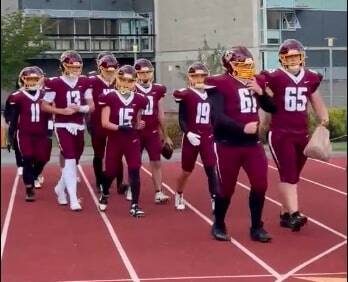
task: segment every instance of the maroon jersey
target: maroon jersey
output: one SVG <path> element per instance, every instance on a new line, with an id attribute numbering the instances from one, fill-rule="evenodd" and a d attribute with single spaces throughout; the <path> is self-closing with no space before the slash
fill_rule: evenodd
<path id="1" fill-rule="evenodd" d="M 61 76 L 59 77 L 55 77 L 45 80 L 45 88 L 46 92 L 43 99 L 50 103 L 54 102 L 57 108 L 65 108 L 72 104 L 81 105 L 87 105 L 86 99 L 93 99 L 89 89 L 89 82 L 87 77 L 83 76 L 79 77 L 74 85 L 67 81 L 65 77 Z M 72 115 L 63 115 L 55 114 L 55 121 L 56 125 L 60 124 L 73 123 L 81 125 L 85 124 L 84 123 L 84 113 L 77 112 Z"/>
<path id="2" fill-rule="evenodd" d="M 195 133 L 202 134 L 212 134 L 211 113 L 211 106 L 206 92 L 201 93 L 196 90 L 192 88 L 185 88 L 178 90 L 174 91 L 173 95 L 176 101 L 185 104 L 186 114 L 187 130 Z"/>
<path id="3" fill-rule="evenodd" d="M 48 135 L 48 123 L 51 117 L 51 114 L 41 111 L 40 106 L 40 101 L 44 96 L 44 92 L 41 90 L 37 90 L 36 94 L 32 95 L 24 90 L 20 90 L 13 93 L 9 96 L 9 102 L 11 106 L 15 106 L 17 110 L 19 115 L 18 120 L 18 129 L 22 132 L 39 135 Z"/>
<path id="4" fill-rule="evenodd" d="M 137 116 L 139 111 L 145 109 L 148 102 L 146 98 L 141 94 L 136 93 L 132 92 L 132 93 L 127 99 L 116 90 L 114 90 L 107 95 L 103 95 L 99 96 L 99 104 L 101 107 L 105 106 L 109 106 L 111 110 L 110 111 L 110 122 L 118 125 L 125 126 L 129 126 L 134 127 L 137 121 Z"/>
<path id="5" fill-rule="evenodd" d="M 228 74 L 224 74 L 220 75 L 214 76 L 206 78 L 206 83 L 210 85 L 215 86 L 218 90 L 224 97 L 224 114 L 242 126 L 250 122 L 258 121 L 258 104 L 256 98 L 251 91 L 249 91 L 245 84 Z"/>
<path id="6" fill-rule="evenodd" d="M 263 88 L 267 86 L 271 89 L 274 94 L 273 100 L 278 111 L 272 115 L 271 126 L 271 130 L 283 131 L 295 133 L 306 133 L 308 130 L 308 115 L 307 111 L 308 105 L 308 101 L 313 93 L 316 91 L 319 86 L 322 79 L 322 75 L 309 69 L 302 69 L 296 77 L 282 68 L 280 68 L 274 71 L 264 71 L 259 75 L 256 78 Z"/>
<path id="7" fill-rule="evenodd" d="M 144 88 L 140 85 L 136 83 L 137 92 L 142 94 L 148 99 L 148 103 L 146 108 L 143 114 L 142 118 L 145 122 L 145 130 L 153 130 L 158 128 L 159 126 L 159 117 L 158 119 L 159 111 L 159 101 L 165 96 L 166 92 L 166 87 L 160 84 L 151 84 L 149 88 Z"/>
<path id="8" fill-rule="evenodd" d="M 102 128 L 101 121 L 101 107 L 99 104 L 99 96 L 101 95 L 105 95 L 114 90 L 114 87 L 104 80 L 101 76 L 98 75 L 89 77 L 89 86 L 92 92 L 92 95 L 95 106 L 95 110 L 91 113 L 91 117 L 90 121 L 93 129 L 94 129 L 98 130 Z"/>

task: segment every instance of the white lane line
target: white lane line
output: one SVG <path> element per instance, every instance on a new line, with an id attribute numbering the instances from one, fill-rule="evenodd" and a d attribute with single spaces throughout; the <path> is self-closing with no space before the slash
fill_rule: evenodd
<path id="1" fill-rule="evenodd" d="M 229 278 L 233 279 L 242 278 L 256 278 L 273 277 L 272 275 L 266 274 L 264 275 L 230 275 L 208 276 L 189 276 L 167 277 L 160 277 L 144 278 L 140 278 L 142 282 L 143 281 L 157 281 L 176 280 L 205 279 L 224 279 Z M 133 281 L 130 279 L 99 279 L 97 280 L 72 280 L 56 281 L 59 282 L 122 282 Z M 328 273 L 299 273 L 291 275 L 294 277 L 299 276 L 322 276 L 343 275 L 347 275 L 347 272 L 332 272 Z"/>
<path id="2" fill-rule="evenodd" d="M 94 193 L 93 189 L 86 176 L 81 166 L 79 165 L 78 164 L 78 168 L 84 181 L 85 182 L 93 200 L 101 217 L 103 220 L 111 237 L 114 244 L 123 262 L 126 267 L 129 274 L 131 278 L 131 281 L 140 282 L 140 280 L 122 245 L 110 221 L 107 216 L 104 212 L 100 212 L 98 206 L 98 200 Z"/>
<path id="3" fill-rule="evenodd" d="M 19 175 L 17 174 L 14 181 L 12 188 L 9 204 L 6 214 L 2 230 L 1 235 L 1 260 L 2 262 L 3 255 L 9 228 L 10 223 L 13 209 L 15 198 L 16 193 L 18 186 L 19 179 Z"/>
<path id="4" fill-rule="evenodd" d="M 341 233 L 338 231 L 316 220 L 315 219 L 308 216 L 307 215 L 308 220 L 325 229 L 342 238 L 346 240 L 347 238 L 347 236 L 345 234 Z M 283 205 L 279 202 L 267 196 L 265 198 L 271 202 L 279 206 L 281 206 Z M 250 191 L 250 187 L 242 183 L 237 181 L 237 184 L 242 187 L 249 191 Z M 198 161 L 196 162 L 199 166 L 203 167 L 203 164 Z"/>
<path id="5" fill-rule="evenodd" d="M 308 179 L 304 177 L 301 177 L 299 178 L 303 180 L 311 183 L 324 188 L 335 192 L 341 194 L 345 196 L 347 196 L 347 193 L 337 189 L 330 186 L 325 185 L 312 180 Z M 278 170 L 277 168 L 271 165 L 268 165 L 271 169 Z"/>
<path id="6" fill-rule="evenodd" d="M 274 282 L 279 282 L 283 281 L 291 276 L 298 271 L 302 269 L 325 256 L 330 253 L 341 247 L 346 244 L 347 244 L 347 240 L 337 244 L 329 249 L 310 259 L 299 265 L 291 270 L 287 273 L 283 275 Z"/>
<path id="7" fill-rule="evenodd" d="M 191 280 L 198 279 L 196 280 L 203 279 L 224 279 L 228 278 L 235 279 L 239 278 L 240 279 L 256 278 L 273 277 L 272 275 L 266 274 L 264 275 L 231 275 L 211 276 L 188 276 L 168 277 L 160 277 L 144 278 L 140 278 L 142 282 L 143 281 L 156 281 L 177 280 Z M 58 282 L 114 282 L 133 281 L 130 279 L 108 279 L 106 280 L 77 280 L 57 281 Z"/>
<path id="8" fill-rule="evenodd" d="M 308 158 L 309 160 L 314 161 L 330 166 L 343 170 L 347 170 L 345 169 L 347 168 L 343 167 L 330 163 L 319 160 L 314 159 L 310 158 Z"/>
<path id="9" fill-rule="evenodd" d="M 242 251 L 252 259 L 266 270 L 275 277 L 278 278 L 280 277 L 280 274 L 270 266 L 264 261 L 250 251 L 237 241 L 231 237 L 231 243 L 234 245 Z M 213 223 L 211 219 L 210 219 L 202 213 L 196 208 L 192 205 L 186 200 L 185 201 L 186 205 L 195 213 L 202 219 L 206 222 L 211 226 Z M 168 185 L 166 183 L 162 182 L 162 184 L 168 191 L 174 195 L 175 195 L 175 193 L 173 189 Z M 140 167 L 150 176 L 152 176 L 151 172 L 144 167 Z"/>

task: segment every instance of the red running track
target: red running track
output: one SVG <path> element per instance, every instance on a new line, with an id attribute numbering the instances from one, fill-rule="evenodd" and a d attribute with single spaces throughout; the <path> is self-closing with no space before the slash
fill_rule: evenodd
<path id="1" fill-rule="evenodd" d="M 211 212 L 204 170 L 197 164 L 185 193 L 185 199 L 195 207 L 197 211 L 189 209 L 178 213 L 173 206 L 173 195 L 170 203 L 166 205 L 154 205 L 153 200 L 154 195 L 150 176 L 143 170 L 141 177 L 142 181 L 141 204 L 146 213 L 146 217 L 141 219 L 131 218 L 128 214 L 129 203 L 113 189 L 108 210 L 102 218 L 84 181 L 79 184 L 79 194 L 83 201 L 84 210 L 80 213 L 71 212 L 67 207 L 58 206 L 54 197 L 53 188 L 59 177 L 59 171 L 55 165 L 51 165 L 45 169 L 45 187 L 38 192 L 38 200 L 34 203 L 25 203 L 24 198 L 24 187 L 20 180 L 14 201 L 13 210 L 2 257 L 2 279 L 7 282 L 28 281 L 38 282 L 45 281 L 130 281 L 139 278 L 143 281 L 173 281 L 168 278 L 183 281 L 276 281 L 276 277 L 285 276 L 283 281 L 309 281 L 298 278 L 306 276 L 346 278 L 346 196 L 311 183 L 301 180 L 300 185 L 300 198 L 304 213 L 314 219 L 298 234 L 279 228 L 276 184 L 278 180 L 277 171 L 269 169 L 269 187 L 264 216 L 265 226 L 272 235 L 274 240 L 271 244 L 262 244 L 250 241 L 248 235 L 249 224 L 247 179 L 244 173 L 240 174 L 239 181 L 243 186 L 238 185 L 227 218 L 229 232 L 236 241 L 230 242 L 217 242 L 211 239 L 210 232 Z M 309 160 L 302 176 L 346 193 L 346 171 Z M 2 167 L 1 211 L 2 239 L 5 217 L 8 210 L 11 192 L 15 175 L 15 167 Z M 181 166 L 177 163 L 165 162 L 163 169 L 165 186 L 173 189 Z M 83 168 L 89 182 L 93 185 L 93 175 L 91 166 L 86 164 Z M 339 165 L 347 160 L 338 160 Z M 109 231 L 105 222 L 110 222 Z M 118 238 L 120 245 L 114 246 Z"/>

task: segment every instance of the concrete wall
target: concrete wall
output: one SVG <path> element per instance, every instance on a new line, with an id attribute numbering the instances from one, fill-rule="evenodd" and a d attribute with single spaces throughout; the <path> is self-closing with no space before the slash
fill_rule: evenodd
<path id="1" fill-rule="evenodd" d="M 174 1 L 170 0 L 155 0 L 154 4 L 155 16 L 156 52 L 156 62 L 157 80 L 166 85 L 170 93 L 176 88 L 184 87 L 185 83 L 180 74 L 186 70 L 189 61 L 197 60 L 198 54 L 198 50 L 203 47 L 204 40 L 206 40 L 210 48 L 215 49 L 219 43 L 227 48 L 236 45 L 244 45 L 251 48 L 258 61 L 258 42 L 257 13 L 257 1 L 251 0 L 178 0 Z M 176 110 L 176 106 L 172 98 L 166 98 L 166 106 L 168 110 Z"/>
<path id="2" fill-rule="evenodd" d="M 14 11 L 18 10 L 18 0 L 1 0 L 1 16 L 9 13 L 16 12 Z"/>

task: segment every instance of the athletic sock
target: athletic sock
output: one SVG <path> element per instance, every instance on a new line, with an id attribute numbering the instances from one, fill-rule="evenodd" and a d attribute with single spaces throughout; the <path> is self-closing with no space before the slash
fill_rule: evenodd
<path id="1" fill-rule="evenodd" d="M 205 171 L 208 178 L 208 183 L 209 191 L 211 198 L 214 198 L 216 194 L 218 182 L 216 170 L 216 167 L 214 166 L 204 166 Z"/>
<path id="2" fill-rule="evenodd" d="M 256 229 L 260 227 L 262 225 L 261 221 L 263 208 L 264 205 L 265 195 L 264 193 L 259 193 L 252 189 L 249 194 L 249 206 L 251 218 L 251 227 L 252 229 Z"/>
<path id="3" fill-rule="evenodd" d="M 72 205 L 78 203 L 77 194 L 77 171 L 76 160 L 74 159 L 65 159 L 65 165 L 62 171 L 63 178 L 66 185 L 67 191 L 69 195 L 70 201 L 70 205 Z"/>
<path id="4" fill-rule="evenodd" d="M 214 211 L 215 219 L 215 223 L 219 226 L 223 226 L 225 221 L 225 217 L 229 206 L 230 204 L 230 199 L 228 198 L 223 198 L 217 195 L 215 199 L 215 207 Z"/>
<path id="5" fill-rule="evenodd" d="M 132 204 L 138 204 L 140 192 L 140 173 L 139 169 L 129 169 L 129 179 L 132 195 Z"/>
<path id="6" fill-rule="evenodd" d="M 96 185 L 99 186 L 102 182 L 103 173 L 102 170 L 102 162 L 103 162 L 102 158 L 98 157 L 95 156 L 93 159 L 93 164 L 94 172 L 96 180 Z"/>

